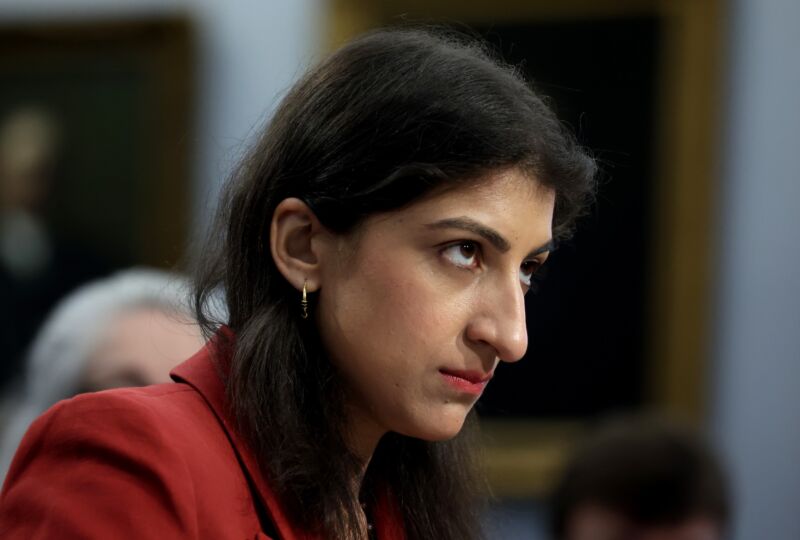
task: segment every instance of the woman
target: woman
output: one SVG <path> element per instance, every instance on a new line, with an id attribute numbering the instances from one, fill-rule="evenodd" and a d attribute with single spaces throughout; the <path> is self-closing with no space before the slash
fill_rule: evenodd
<path id="1" fill-rule="evenodd" d="M 594 165 L 545 105 L 512 69 L 497 62 L 479 45 L 457 37 L 417 30 L 381 30 L 361 37 L 338 51 L 295 85 L 227 188 L 216 228 L 218 249 L 207 255 L 195 295 L 199 319 L 213 337 L 208 347 L 172 373 L 178 384 L 87 397 L 57 407 L 37 422 L 21 447 L 3 491 L 0 531 L 56 531 L 15 523 L 11 511 L 48 521 L 80 530 L 77 503 L 58 506 L 58 517 L 33 503 L 34 477 L 57 479 L 57 493 L 70 488 L 53 472 L 80 465 L 66 474 L 81 487 L 82 504 L 100 505 L 87 520 L 111 535 L 116 518 L 133 537 L 204 537 L 357 538 L 462 539 L 480 536 L 474 504 L 481 491 L 470 461 L 471 442 L 462 426 L 499 362 L 520 360 L 527 347 L 523 298 L 557 238 L 566 234 L 592 193 Z M 226 294 L 230 318 L 224 326 L 206 315 L 208 300 L 221 289 Z M 70 460 L 57 455 L 58 438 L 71 444 Z M 68 422 L 90 424 L 77 432 L 63 428 Z"/>

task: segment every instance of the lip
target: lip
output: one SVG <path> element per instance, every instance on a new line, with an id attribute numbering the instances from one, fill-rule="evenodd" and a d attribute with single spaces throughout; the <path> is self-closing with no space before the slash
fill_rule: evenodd
<path id="1" fill-rule="evenodd" d="M 481 394 L 492 377 L 492 373 L 485 373 L 480 371 L 440 369 L 439 372 L 444 380 L 450 387 L 465 393 L 477 396 Z"/>

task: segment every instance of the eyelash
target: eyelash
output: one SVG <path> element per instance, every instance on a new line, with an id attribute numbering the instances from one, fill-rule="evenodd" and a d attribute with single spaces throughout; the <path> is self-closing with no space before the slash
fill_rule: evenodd
<path id="1" fill-rule="evenodd" d="M 458 268 L 466 269 L 470 270 L 477 267 L 480 262 L 482 251 L 481 247 L 479 243 L 471 240 L 462 240 L 449 244 L 442 249 L 442 255 Z M 536 279 L 538 270 L 543 266 L 539 261 L 530 259 L 523 262 L 522 266 L 531 263 L 534 267 L 530 274 L 527 282 L 521 279 L 522 284 L 526 287 L 528 291 L 535 291 L 537 287 Z M 460 264 L 447 255 L 447 251 L 455 249 L 459 250 L 459 256 L 469 259 L 475 258 L 476 262 L 471 265 Z M 465 256 L 463 252 L 465 248 L 473 251 L 471 255 Z"/>

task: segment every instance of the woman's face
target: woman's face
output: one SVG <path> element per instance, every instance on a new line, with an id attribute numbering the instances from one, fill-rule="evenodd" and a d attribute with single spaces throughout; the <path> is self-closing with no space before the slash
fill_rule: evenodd
<path id="1" fill-rule="evenodd" d="M 480 182 L 433 195 L 400 210 L 371 217 L 354 233 L 337 238 L 321 267 L 319 300 L 314 308 L 322 339 L 345 383 L 351 422 L 359 437 L 368 432 L 379 437 L 388 430 L 427 440 L 441 440 L 455 436 L 500 361 L 517 362 L 528 347 L 523 299 L 536 270 L 549 255 L 555 194 L 514 169 L 489 175 Z"/>

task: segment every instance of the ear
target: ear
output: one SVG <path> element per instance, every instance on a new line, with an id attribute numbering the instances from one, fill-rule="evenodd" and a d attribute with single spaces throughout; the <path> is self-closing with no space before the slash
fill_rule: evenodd
<path id="1" fill-rule="evenodd" d="M 296 289 L 301 290 L 305 282 L 309 291 L 315 291 L 319 288 L 322 240 L 328 233 L 311 209 L 302 200 L 295 198 L 287 198 L 280 202 L 274 211 L 270 227 L 270 248 L 273 259 L 279 271 Z"/>

